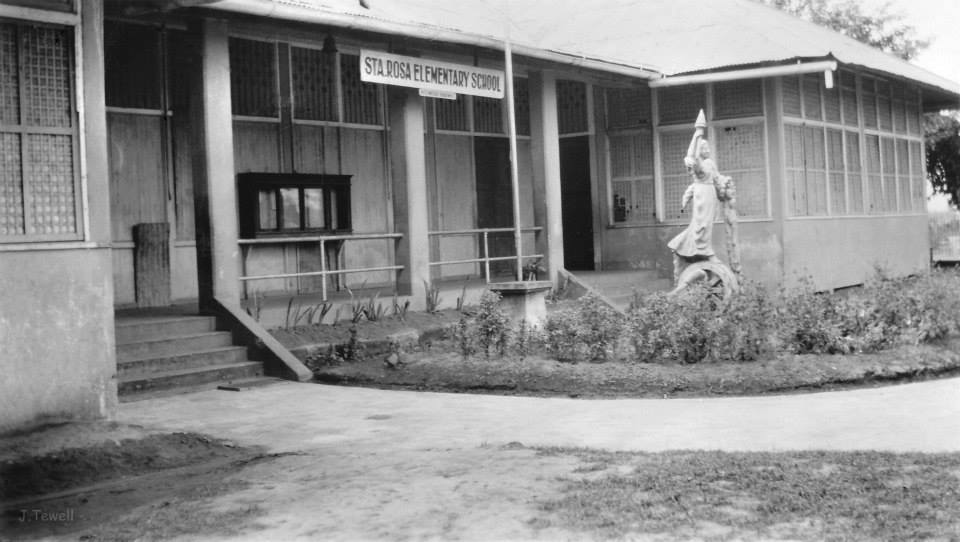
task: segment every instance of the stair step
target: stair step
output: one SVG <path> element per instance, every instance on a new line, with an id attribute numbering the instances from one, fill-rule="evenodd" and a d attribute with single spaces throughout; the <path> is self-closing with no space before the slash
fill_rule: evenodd
<path id="1" fill-rule="evenodd" d="M 192 335 L 216 331 L 216 318 L 208 316 L 185 316 L 169 317 L 123 318 L 117 320 L 115 325 L 116 335 L 116 343 L 120 345 L 124 344 L 162 339 L 174 336 Z"/>
<path id="2" fill-rule="evenodd" d="M 232 333 L 221 331 L 179 336 L 174 336 L 158 339 L 120 344 L 117 345 L 117 357 L 120 362 L 130 360 L 148 358 L 157 358 L 171 356 L 232 345 Z"/>
<path id="3" fill-rule="evenodd" d="M 120 375 L 118 383 L 118 393 L 125 395 L 199 385 L 209 383 L 244 379 L 262 375 L 262 364 L 258 362 L 245 361 L 236 363 L 229 363 L 202 367 L 153 372 L 133 372 Z"/>
<path id="4" fill-rule="evenodd" d="M 205 367 L 245 361 L 247 354 L 247 348 L 238 346 L 225 346 L 161 356 L 153 356 L 118 360 L 118 375 L 134 373 L 167 372 L 166 371 Z"/>

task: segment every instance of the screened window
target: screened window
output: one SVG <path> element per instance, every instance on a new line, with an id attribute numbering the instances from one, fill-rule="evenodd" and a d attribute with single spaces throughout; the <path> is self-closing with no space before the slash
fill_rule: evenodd
<path id="1" fill-rule="evenodd" d="M 67 28 L 0 21 L 0 239 L 13 241 L 77 239 L 80 231 L 78 177 L 76 171 L 76 124 L 74 113 L 73 31 Z"/>
<path id="2" fill-rule="evenodd" d="M 294 118 L 307 120 L 338 121 L 335 54 L 325 53 L 317 49 L 291 47 L 291 70 L 294 98 Z"/>
<path id="3" fill-rule="evenodd" d="M 514 103 L 516 130 L 518 135 L 530 135 L 530 100 L 529 81 L 525 78 L 514 78 Z"/>
<path id="4" fill-rule="evenodd" d="M 714 104 L 714 118 L 718 119 L 739 118 L 763 115 L 762 81 L 758 79 L 744 80 L 718 83 L 713 86 Z"/>
<path id="5" fill-rule="evenodd" d="M 381 93 L 380 86 L 360 81 L 359 55 L 341 54 L 340 59 L 341 78 L 344 106 L 344 122 L 348 123 L 372 125 L 383 125 L 381 106 Z"/>
<path id="6" fill-rule="evenodd" d="M 583 133 L 588 131 L 588 114 L 586 84 L 578 81 L 558 80 L 556 84 L 557 90 L 558 127 L 561 134 Z"/>
<path id="7" fill-rule="evenodd" d="M 474 96 L 472 100 L 474 112 L 474 127 L 476 132 L 485 133 L 501 134 L 504 133 L 503 111 L 503 104 L 504 100 L 498 99 Z"/>
<path id="8" fill-rule="evenodd" d="M 681 206 L 681 199 L 684 192 L 691 181 L 690 175 L 686 168 L 683 159 L 686 155 L 691 135 L 686 131 L 671 130 L 659 133 L 661 167 L 664 205 L 664 220 L 681 220 L 689 218 Z"/>
<path id="9" fill-rule="evenodd" d="M 467 103 L 467 97 L 462 94 L 458 94 L 456 100 L 438 99 L 434 99 L 436 118 L 436 126 L 437 130 L 458 131 L 466 132 L 470 130 Z"/>
<path id="10" fill-rule="evenodd" d="M 230 38 L 229 45 L 232 109 L 234 115 L 260 117 L 278 117 L 278 85 L 276 61 L 276 43 L 234 38 Z"/>
<path id="11" fill-rule="evenodd" d="M 827 209 L 826 155 L 824 148 L 825 143 L 823 129 L 819 127 L 785 125 L 787 189 L 791 204 L 789 213 L 793 216 L 807 216 L 826 215 Z"/>
<path id="12" fill-rule="evenodd" d="M 848 212 L 855 214 L 863 213 L 864 209 L 863 175 L 862 171 L 860 147 L 860 137 L 857 132 L 849 131 L 845 131 L 845 168 L 847 180 L 848 194 Z"/>
<path id="13" fill-rule="evenodd" d="M 651 106 L 650 91 L 648 87 L 638 88 L 611 88 L 605 89 L 607 104 L 607 125 L 610 130 L 637 128 L 650 125 L 651 115 Z"/>
<path id="14" fill-rule="evenodd" d="M 745 217 L 762 217 L 767 215 L 767 180 L 764 126 L 762 121 L 715 128 L 716 144 L 710 143 L 714 148 L 715 157 L 720 173 L 731 177 L 736 187 L 736 207 L 739 214 Z"/>
<path id="15" fill-rule="evenodd" d="M 882 177 L 882 169 L 880 143 L 880 137 L 872 134 L 868 134 L 864 137 L 866 180 L 869 203 L 869 207 L 868 211 L 872 213 L 880 213 L 885 210 Z"/>
<path id="16" fill-rule="evenodd" d="M 613 221 L 619 223 L 654 223 L 656 219 L 653 167 L 652 135 L 648 130 L 639 133 L 629 134 L 613 134 L 609 135 L 611 178 L 613 205 Z"/>
<path id="17" fill-rule="evenodd" d="M 691 86 L 669 87 L 657 90 L 659 124 L 693 123 L 697 117 L 699 110 L 706 109 L 706 88 L 702 85 L 695 85 Z"/>
<path id="18" fill-rule="evenodd" d="M 844 150 L 843 131 L 839 129 L 827 128 L 826 133 L 828 174 L 830 191 L 830 208 L 831 214 L 847 214 L 847 194 L 844 161 Z"/>
<path id="19" fill-rule="evenodd" d="M 856 76 L 853 72 L 845 71 L 840 71 L 838 77 L 842 103 L 843 123 L 848 126 L 859 126 L 859 109 L 857 99 L 857 93 Z"/>

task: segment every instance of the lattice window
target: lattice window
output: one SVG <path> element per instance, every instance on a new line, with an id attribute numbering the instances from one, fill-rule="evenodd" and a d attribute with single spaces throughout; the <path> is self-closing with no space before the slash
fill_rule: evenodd
<path id="1" fill-rule="evenodd" d="M 761 217 L 768 216 L 767 207 L 767 188 L 766 153 L 763 121 L 716 129 L 715 159 L 721 174 L 731 176 L 736 186 L 736 207 L 739 215 L 749 217 Z"/>
<path id="2" fill-rule="evenodd" d="M 467 100 L 466 95 L 458 94 L 456 100 L 434 99 L 436 118 L 436 129 L 440 130 L 457 131 L 461 131 L 465 132 L 470 130 L 468 119 Z"/>
<path id="3" fill-rule="evenodd" d="M 827 162 L 830 191 L 830 210 L 832 214 L 843 214 L 847 213 L 846 197 L 843 132 L 838 129 L 828 128 L 826 132 L 827 138 Z"/>
<path id="4" fill-rule="evenodd" d="M 293 112 L 294 118 L 308 120 L 334 121 L 338 120 L 337 102 L 336 55 L 332 53 L 325 53 L 320 50 L 296 47 L 291 47 L 291 68 L 293 101 L 294 105 Z"/>
<path id="5" fill-rule="evenodd" d="M 802 103 L 800 87 L 800 76 L 788 76 L 781 79 L 783 108 L 784 115 L 798 118 L 802 116 Z"/>
<path id="6" fill-rule="evenodd" d="M 926 195 L 925 157 L 921 143 L 916 141 L 909 141 L 909 154 L 911 162 L 911 188 L 913 207 L 914 211 L 923 211 Z"/>
<path id="7" fill-rule="evenodd" d="M 262 117 L 278 117 L 278 84 L 276 62 L 276 47 L 274 43 L 235 38 L 230 38 L 229 45 L 232 109 L 234 115 Z"/>
<path id="8" fill-rule="evenodd" d="M 360 74 L 359 55 L 340 54 L 341 81 L 343 97 L 344 122 L 357 124 L 376 125 L 383 125 L 381 106 L 381 86 L 361 81 Z"/>
<path id="9" fill-rule="evenodd" d="M 843 119 L 844 124 L 851 126 L 859 126 L 859 109 L 856 86 L 856 74 L 846 71 L 841 71 L 839 75 L 839 84 L 841 91 Z"/>
<path id="10" fill-rule="evenodd" d="M 855 214 L 863 213 L 863 178 L 860 153 L 860 138 L 858 132 L 846 131 L 845 136 L 846 158 L 845 164 L 847 177 L 849 212 Z"/>
<path id="11" fill-rule="evenodd" d="M 605 88 L 607 111 L 607 125 L 610 130 L 636 128 L 650 125 L 651 115 L 651 107 L 650 92 L 648 87 L 641 87 L 637 88 Z"/>
<path id="12" fill-rule="evenodd" d="M 611 184 L 613 196 L 613 222 L 650 223 L 656 222 L 656 212 L 653 169 L 652 136 L 648 130 L 638 133 L 614 134 L 609 136 L 611 172 Z"/>
<path id="13" fill-rule="evenodd" d="M 802 77 L 802 86 L 804 109 L 804 117 L 808 119 L 821 120 L 822 118 L 820 89 L 822 85 L 819 74 L 804 74 Z"/>
<path id="14" fill-rule="evenodd" d="M 706 88 L 702 85 L 695 85 L 691 86 L 669 87 L 658 90 L 658 117 L 660 125 L 680 123 L 692 124 L 696 119 L 699 111 L 706 108 Z"/>
<path id="15" fill-rule="evenodd" d="M 914 205 L 911 188 L 912 184 L 910 176 L 910 159 L 908 141 L 904 139 L 896 139 L 896 163 L 899 211 L 905 212 L 914 210 Z"/>
<path id="16" fill-rule="evenodd" d="M 785 162 L 787 192 L 790 202 L 790 214 L 794 216 L 804 216 L 807 212 L 807 201 L 803 151 L 803 126 L 789 124 L 784 126 Z"/>
<path id="17" fill-rule="evenodd" d="M 74 94 L 73 83 L 73 33 L 69 28 L 11 23 L 0 24 L 0 123 L 0 237 L 9 240 L 58 240 L 75 239 L 79 237 L 78 196 L 75 149 L 76 129 L 73 113 Z"/>
<path id="18" fill-rule="evenodd" d="M 115 107 L 158 110 L 162 108 L 163 83 L 161 49 L 161 32 L 156 27 L 115 22 L 106 22 L 104 26 L 105 80 L 106 105 Z"/>
<path id="19" fill-rule="evenodd" d="M 895 141 L 891 138 L 881 138 L 881 148 L 883 184 L 883 210 L 889 212 L 896 212 L 898 208 L 897 203 L 897 185 L 895 151 Z"/>
<path id="20" fill-rule="evenodd" d="M 878 128 L 878 116 L 875 85 L 875 80 L 865 77 L 861 79 L 861 87 L 862 99 L 861 106 L 863 123 L 866 128 Z"/>
<path id="21" fill-rule="evenodd" d="M 474 117 L 474 132 L 500 134 L 505 132 L 503 117 L 503 102 L 506 100 L 482 97 L 473 97 Z"/>
<path id="22" fill-rule="evenodd" d="M 916 92 L 914 91 L 909 93 L 908 92 L 906 106 L 906 119 L 907 133 L 911 135 L 921 135 L 920 124 L 920 107 Z"/>
<path id="23" fill-rule="evenodd" d="M 687 171 L 683 160 L 686 155 L 690 141 L 690 134 L 687 130 L 679 131 L 670 131 L 659 133 L 661 169 L 663 181 L 664 215 L 664 220 L 687 220 L 689 215 L 681 208 L 682 195 L 691 181 L 691 176 Z"/>
<path id="24" fill-rule="evenodd" d="M 785 142 L 787 149 L 787 158 L 786 163 L 788 191 L 792 201 L 792 216 L 806 216 L 825 215 L 827 211 L 827 169 L 825 149 L 825 138 L 823 128 L 805 126 L 785 125 Z"/>
<path id="25" fill-rule="evenodd" d="M 880 129 L 886 131 L 893 131 L 893 116 L 891 107 L 890 84 L 886 81 L 877 81 L 877 96 L 878 118 L 878 124 Z"/>
<path id="26" fill-rule="evenodd" d="M 762 79 L 750 79 L 716 83 L 713 88 L 714 98 L 714 118 L 721 119 L 749 117 L 763 115 L 763 92 Z"/>
<path id="27" fill-rule="evenodd" d="M 559 80 L 556 84 L 557 90 L 558 127 L 561 134 L 583 133 L 588 131 L 588 114 L 586 84 L 578 81 Z"/>
<path id="28" fill-rule="evenodd" d="M 514 103 L 516 130 L 518 135 L 530 135 L 530 100 L 529 81 L 525 78 L 514 78 Z"/>
<path id="29" fill-rule="evenodd" d="M 906 90 L 902 84 L 896 83 L 892 85 L 893 98 L 892 107 L 894 130 L 898 133 L 906 133 L 907 129 L 906 120 L 905 94 Z"/>
<path id="30" fill-rule="evenodd" d="M 864 136 L 866 178 L 869 203 L 869 212 L 874 213 L 881 213 L 884 209 L 884 199 L 882 177 L 881 173 L 882 169 L 880 146 L 880 140 L 879 136 L 868 134 Z"/>
<path id="31" fill-rule="evenodd" d="M 841 123 L 842 119 L 841 92 L 841 88 L 835 83 L 832 89 L 824 87 L 822 90 L 823 94 L 825 121 L 836 123 Z"/>

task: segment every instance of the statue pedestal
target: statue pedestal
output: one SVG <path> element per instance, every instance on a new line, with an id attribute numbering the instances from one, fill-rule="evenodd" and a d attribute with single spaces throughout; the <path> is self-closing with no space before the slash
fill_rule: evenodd
<path id="1" fill-rule="evenodd" d="M 545 296 L 554 287 L 551 281 L 512 281 L 510 282 L 492 283 L 488 285 L 488 289 L 499 294 L 501 298 L 500 304 L 512 321 L 517 322 L 521 320 L 526 320 L 527 324 L 533 327 L 541 327 L 546 317 Z"/>

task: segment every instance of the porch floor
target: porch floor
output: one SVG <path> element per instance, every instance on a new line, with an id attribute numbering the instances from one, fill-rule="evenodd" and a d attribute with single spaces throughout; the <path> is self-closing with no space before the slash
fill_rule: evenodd
<path id="1" fill-rule="evenodd" d="M 673 286 L 672 278 L 661 278 L 657 270 L 635 270 L 581 271 L 571 272 L 575 277 L 605 297 L 617 308 L 621 310 L 626 310 L 633 298 L 634 292 L 643 293 L 659 291 L 669 291 Z"/>

